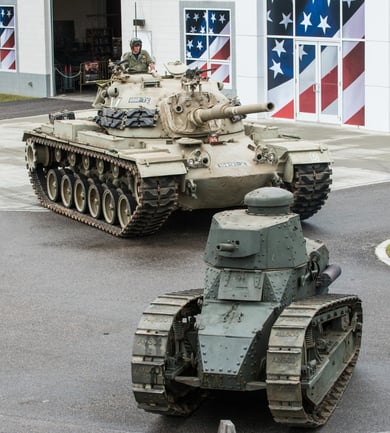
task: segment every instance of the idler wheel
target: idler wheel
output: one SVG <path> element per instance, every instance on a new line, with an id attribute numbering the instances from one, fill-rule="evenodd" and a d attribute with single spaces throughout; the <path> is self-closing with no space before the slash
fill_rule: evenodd
<path id="1" fill-rule="evenodd" d="M 118 217 L 117 213 L 118 199 L 118 194 L 115 189 L 111 187 L 105 186 L 103 191 L 102 200 L 102 209 L 104 218 L 106 222 L 112 225 L 116 224 Z"/>
<path id="2" fill-rule="evenodd" d="M 96 219 L 100 219 L 102 216 L 102 199 L 103 189 L 99 183 L 92 181 L 89 186 L 87 198 L 88 209 L 91 216 Z"/>
<path id="3" fill-rule="evenodd" d="M 63 203 L 66 208 L 70 208 L 72 207 L 74 202 L 73 198 L 74 194 L 73 195 L 74 187 L 74 177 L 73 173 L 67 173 L 62 177 L 61 182 L 61 198 Z"/>
<path id="4" fill-rule="evenodd" d="M 88 203 L 87 199 L 88 195 L 88 183 L 87 179 L 83 176 L 79 176 L 75 181 L 74 186 L 74 203 L 77 210 L 82 213 L 86 213 L 88 208 Z"/>
<path id="5" fill-rule="evenodd" d="M 135 209 L 137 204 L 132 194 L 128 193 L 122 193 L 118 199 L 118 216 L 119 222 L 122 228 L 126 227 L 129 223 L 131 219 L 131 216 Z"/>
<path id="6" fill-rule="evenodd" d="M 61 180 L 62 176 L 60 170 L 56 169 L 50 169 L 47 175 L 46 182 L 47 190 L 47 194 L 49 199 L 54 202 L 58 202 L 59 201 L 61 196 L 60 192 L 61 188 Z"/>

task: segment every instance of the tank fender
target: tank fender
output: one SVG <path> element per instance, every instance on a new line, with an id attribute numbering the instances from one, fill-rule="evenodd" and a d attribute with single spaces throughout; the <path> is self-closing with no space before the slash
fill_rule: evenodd
<path id="1" fill-rule="evenodd" d="M 294 171 L 294 166 L 299 165 L 323 163 L 327 163 L 331 164 L 333 162 L 328 149 L 324 144 L 298 142 L 297 142 L 283 146 L 274 145 L 269 147 L 271 151 L 272 148 L 277 157 L 278 162 L 282 165 L 284 161 L 284 169 L 281 177 L 285 182 L 290 183 L 293 181 Z"/>
<path id="2" fill-rule="evenodd" d="M 144 178 L 151 177 L 180 175 L 184 175 L 187 173 L 187 169 L 182 161 L 163 160 L 162 158 L 158 160 L 150 159 L 137 159 L 136 162 L 137 168 L 141 177 Z"/>

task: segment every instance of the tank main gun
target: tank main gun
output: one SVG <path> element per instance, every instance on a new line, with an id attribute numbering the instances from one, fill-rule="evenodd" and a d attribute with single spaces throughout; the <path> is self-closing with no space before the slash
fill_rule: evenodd
<path id="1" fill-rule="evenodd" d="M 195 125 L 200 127 L 201 126 L 208 121 L 216 119 L 222 119 L 231 118 L 235 116 L 242 116 L 255 113 L 268 112 L 273 110 L 274 105 L 271 101 L 266 103 L 259 104 L 239 105 L 233 106 L 229 104 L 219 104 L 207 109 L 202 108 L 198 108 L 189 113 L 189 117 L 191 122 Z"/>

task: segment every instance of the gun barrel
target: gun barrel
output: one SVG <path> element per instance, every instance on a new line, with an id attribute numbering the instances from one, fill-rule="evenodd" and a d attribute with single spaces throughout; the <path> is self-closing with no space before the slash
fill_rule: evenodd
<path id="1" fill-rule="evenodd" d="M 233 252 L 235 250 L 235 246 L 231 243 L 225 242 L 227 243 L 221 243 L 216 246 L 217 250 L 223 252 Z"/>
<path id="2" fill-rule="evenodd" d="M 193 123 L 199 126 L 206 122 L 210 120 L 217 119 L 221 119 L 228 118 L 232 117 L 236 115 L 244 115 L 253 113 L 268 112 L 274 108 L 274 104 L 270 102 L 260 104 L 256 104 L 242 105 L 234 106 L 226 104 L 218 104 L 211 108 L 207 109 L 198 108 L 192 112 L 192 119 Z"/>

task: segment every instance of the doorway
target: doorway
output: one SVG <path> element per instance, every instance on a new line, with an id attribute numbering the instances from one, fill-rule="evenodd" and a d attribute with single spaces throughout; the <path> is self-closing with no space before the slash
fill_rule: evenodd
<path id="1" fill-rule="evenodd" d="M 121 0 L 86 0 L 82 2 L 78 0 L 68 0 L 64 2 L 60 0 L 53 0 L 52 9 L 54 49 L 53 48 L 56 94 L 71 91 L 78 91 L 90 89 L 94 91 L 98 80 L 108 78 L 108 66 L 109 60 L 116 60 L 120 58 L 121 52 Z"/>
<path id="2" fill-rule="evenodd" d="M 312 42 L 297 40 L 295 45 L 296 71 L 296 119 L 303 120 L 330 123 L 341 123 L 341 67 L 341 51 L 338 44 L 326 42 Z"/>

